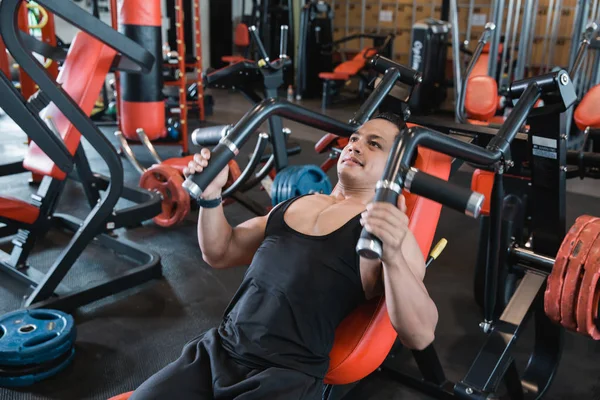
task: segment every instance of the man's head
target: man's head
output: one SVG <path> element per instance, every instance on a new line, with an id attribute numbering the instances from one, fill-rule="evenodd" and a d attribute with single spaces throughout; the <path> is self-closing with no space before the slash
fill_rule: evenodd
<path id="1" fill-rule="evenodd" d="M 364 124 L 351 136 L 348 144 L 343 150 L 338 160 L 337 169 L 339 182 L 346 187 L 358 189 L 375 188 L 376 183 L 382 176 L 389 153 L 396 136 L 404 125 L 404 121 L 399 116 L 389 113 L 381 113 Z"/>

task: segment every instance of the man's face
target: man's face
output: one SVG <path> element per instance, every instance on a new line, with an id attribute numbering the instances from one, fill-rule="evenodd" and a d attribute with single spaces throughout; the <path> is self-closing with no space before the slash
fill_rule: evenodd
<path id="1" fill-rule="evenodd" d="M 338 160 L 337 169 L 338 173 L 338 177 L 342 184 L 356 188 L 375 188 L 376 183 L 382 177 L 386 162 L 395 137 L 398 133 L 398 128 L 392 123 L 383 119 L 375 119 L 367 122 L 355 133 L 351 136 L 348 144 L 343 150 Z"/>

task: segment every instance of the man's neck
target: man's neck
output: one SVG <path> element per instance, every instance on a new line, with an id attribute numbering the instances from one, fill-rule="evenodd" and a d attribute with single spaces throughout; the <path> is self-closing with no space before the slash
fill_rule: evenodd
<path id="1" fill-rule="evenodd" d="M 345 187 L 342 183 L 338 182 L 334 188 L 331 194 L 337 201 L 341 201 L 350 200 L 358 203 L 367 204 L 372 201 L 375 194 L 373 188 L 361 188 L 357 187 L 353 188 Z"/>

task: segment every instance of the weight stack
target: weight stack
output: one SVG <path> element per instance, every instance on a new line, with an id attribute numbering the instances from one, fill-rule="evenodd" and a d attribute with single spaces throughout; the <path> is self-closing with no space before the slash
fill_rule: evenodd
<path id="1" fill-rule="evenodd" d="M 446 76 L 446 67 L 450 24 L 444 21 L 432 19 L 425 19 L 416 23 L 413 27 L 413 39 L 411 44 L 410 63 L 411 68 L 421 73 L 423 77 L 423 82 L 415 88 L 409 103 L 412 114 L 425 114 L 436 111 L 447 97 Z"/>
<path id="2" fill-rule="evenodd" d="M 119 2 L 118 17 L 118 31 L 145 48 L 155 57 L 154 66 L 148 74 L 140 74 L 125 72 L 120 72 L 120 107 L 119 111 L 122 133 L 128 140 L 140 140 L 135 130 L 142 128 L 150 140 L 155 140 L 166 136 L 165 109 L 164 99 L 162 91 L 163 87 L 162 70 L 161 0 L 123 0 Z"/>

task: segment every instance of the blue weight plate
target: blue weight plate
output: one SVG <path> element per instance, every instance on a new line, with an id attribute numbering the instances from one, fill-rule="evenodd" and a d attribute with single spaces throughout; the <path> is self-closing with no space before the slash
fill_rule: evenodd
<path id="1" fill-rule="evenodd" d="M 72 348 L 53 362 L 48 363 L 45 369 L 41 370 L 38 369 L 25 372 L 25 374 L 14 376 L 16 374 L 5 373 L 0 376 L 0 387 L 22 387 L 29 386 L 35 383 L 51 377 L 55 375 L 67 367 L 73 360 L 75 353 L 75 349 Z"/>
<path id="2" fill-rule="evenodd" d="M 276 174 L 276 175 L 271 188 L 271 193 L 272 205 L 275 206 L 280 203 L 280 189 L 282 181 L 285 175 L 284 170 Z"/>
<path id="3" fill-rule="evenodd" d="M 290 200 L 293 196 L 292 190 L 292 186 L 294 183 L 294 176 L 300 167 L 294 164 L 294 166 L 286 168 L 286 176 L 283 182 L 282 191 L 282 201 Z"/>
<path id="4" fill-rule="evenodd" d="M 71 315 L 55 310 L 50 310 L 41 309 L 37 310 L 23 310 L 12 312 L 0 317 L 0 365 L 21 365 L 37 359 L 51 359 L 55 356 L 57 349 L 68 343 L 72 344 L 75 340 L 76 332 L 74 321 Z"/>
<path id="5" fill-rule="evenodd" d="M 317 166 L 309 165 L 304 168 L 297 178 L 297 182 L 296 184 L 298 193 L 301 194 L 320 193 L 329 195 L 333 189 L 330 181 L 326 174 Z"/>
<path id="6" fill-rule="evenodd" d="M 41 364 L 57 358 L 58 357 L 63 354 L 73 346 L 75 341 L 75 335 L 69 335 L 71 336 L 68 340 L 54 348 L 48 349 L 37 353 L 29 354 L 28 356 L 24 356 L 17 359 L 12 359 L 0 360 L 4 363 L 0 363 L 0 368 L 5 367 L 15 367 L 36 364 Z"/>

